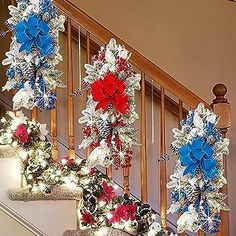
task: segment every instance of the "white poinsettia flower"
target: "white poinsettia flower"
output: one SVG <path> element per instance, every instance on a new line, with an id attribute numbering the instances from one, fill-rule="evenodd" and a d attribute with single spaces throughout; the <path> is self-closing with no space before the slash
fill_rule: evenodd
<path id="1" fill-rule="evenodd" d="M 22 111 L 15 111 L 17 112 L 8 111 L 7 113 L 12 119 L 16 119 L 17 118 L 23 120 L 28 120 L 28 119 L 24 114 Z"/>
<path id="2" fill-rule="evenodd" d="M 116 61 L 116 59 L 114 55 L 110 49 L 108 47 L 105 52 L 105 58 L 108 63 L 114 65 Z"/>
<path id="3" fill-rule="evenodd" d="M 117 48 L 116 40 L 113 38 L 111 39 L 110 40 L 108 44 L 107 47 L 108 48 L 112 50 L 116 50 Z M 101 49 L 102 49 L 102 48 L 101 47 Z"/>
<path id="4" fill-rule="evenodd" d="M 40 11 L 40 1 L 38 0 L 30 0 L 30 1 L 33 6 L 32 11 L 36 14 L 38 14 Z"/>
<path id="5" fill-rule="evenodd" d="M 191 205 L 190 204 L 189 211 L 184 212 L 179 218 L 177 221 L 177 232 L 180 233 L 181 233 L 188 230 L 189 231 L 193 232 L 197 232 L 199 228 L 197 225 L 198 219 L 198 215 L 197 213 Z"/>
<path id="6" fill-rule="evenodd" d="M 194 112 L 193 123 L 195 127 L 196 128 L 192 128 L 190 132 L 190 136 L 191 136 L 190 138 L 198 136 L 202 137 L 205 134 L 204 129 L 204 122 L 200 115 L 196 112 L 195 114 Z"/>
<path id="7" fill-rule="evenodd" d="M 19 124 L 26 124 L 28 119 L 23 113 L 22 111 L 16 111 L 15 113 L 10 111 L 8 111 L 7 114 L 9 116 L 12 118 L 11 125 L 11 130 L 15 130 Z"/>
<path id="8" fill-rule="evenodd" d="M 34 104 L 33 100 L 34 98 L 34 92 L 31 87 L 29 83 L 27 81 L 24 88 L 19 90 L 14 96 L 13 99 L 13 108 L 14 110 L 18 110 L 20 107 L 24 107 L 31 110 L 33 108 Z"/>
<path id="9" fill-rule="evenodd" d="M 208 123 L 216 124 L 217 119 L 217 115 L 213 114 L 215 113 L 209 113 L 211 114 L 207 115 L 206 121 L 210 122 Z"/>
<path id="10" fill-rule="evenodd" d="M 8 6 L 9 12 L 9 14 L 14 17 L 15 16 L 19 14 L 20 14 L 20 9 L 18 7 L 11 5 Z"/>
<path id="11" fill-rule="evenodd" d="M 128 57 L 129 53 L 126 49 L 122 48 L 118 53 L 118 57 L 122 58 L 126 60 Z"/>
<path id="12" fill-rule="evenodd" d="M 15 84 L 14 80 L 8 80 L 4 86 L 2 87 L 2 91 L 6 91 L 4 90 L 8 91 L 12 89 L 15 85 Z"/>
<path id="13" fill-rule="evenodd" d="M 152 229 L 156 231 L 156 232 L 160 232 L 162 229 L 161 225 L 159 225 L 161 224 L 157 222 L 153 222 L 150 227 L 150 229 Z"/>
<path id="14" fill-rule="evenodd" d="M 44 141 L 45 140 L 47 135 L 49 131 L 48 131 L 46 126 L 48 125 L 46 124 L 39 124 L 39 128 L 40 132 L 39 138 Z"/>
<path id="15" fill-rule="evenodd" d="M 203 103 L 199 103 L 196 109 L 195 108 L 195 112 L 201 114 L 205 112 L 204 104 Z"/>
<path id="16" fill-rule="evenodd" d="M 14 59 L 14 56 L 12 52 L 10 51 L 9 51 L 5 53 L 6 57 L 2 62 L 2 65 L 6 66 L 7 65 L 11 65 L 9 64 L 13 63 Z"/>
<path id="17" fill-rule="evenodd" d="M 90 154 L 87 160 L 87 164 L 89 168 L 92 168 L 97 166 L 98 165 L 105 166 L 106 160 L 106 159 L 110 154 L 110 149 L 107 145 L 105 141 L 101 141 L 100 143 L 101 145 L 95 148 Z"/>
<path id="18" fill-rule="evenodd" d="M 99 74 L 99 78 L 100 77 L 107 73 L 109 70 L 110 65 L 107 63 L 105 63 L 99 71 L 98 76 Z"/>
<path id="19" fill-rule="evenodd" d="M 167 211 L 167 214 L 171 214 L 169 213 L 173 214 L 177 212 L 180 207 L 181 209 L 181 203 L 179 202 L 175 202 L 174 204 L 173 202 Z"/>

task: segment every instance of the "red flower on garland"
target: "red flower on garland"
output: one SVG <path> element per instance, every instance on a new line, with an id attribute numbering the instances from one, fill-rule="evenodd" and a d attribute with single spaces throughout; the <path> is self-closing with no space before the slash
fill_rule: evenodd
<path id="1" fill-rule="evenodd" d="M 14 136 L 18 138 L 21 144 L 23 144 L 23 145 L 29 141 L 29 136 L 26 126 L 23 124 L 19 124 L 16 129 L 14 133 Z"/>
<path id="2" fill-rule="evenodd" d="M 81 221 L 87 224 L 92 225 L 94 224 L 93 216 L 89 213 L 86 211 L 85 210 L 82 214 L 82 216 Z"/>
<path id="3" fill-rule="evenodd" d="M 108 185 L 106 181 L 103 181 L 102 184 L 103 189 L 102 194 L 99 198 L 99 201 L 101 201 L 105 200 L 109 202 L 115 197 L 114 187 L 113 189 L 113 187 Z"/>
<path id="4" fill-rule="evenodd" d="M 125 89 L 125 86 L 124 81 L 120 80 L 116 75 L 109 73 L 105 75 L 104 79 L 101 79 L 94 82 L 91 86 L 91 92 L 94 101 L 98 102 L 97 107 L 96 105 L 96 110 L 102 108 L 106 112 L 108 108 L 108 104 L 111 103 L 114 108 L 118 111 L 123 114 L 125 114 L 129 108 L 128 100 L 128 96 L 124 93 Z"/>
<path id="5" fill-rule="evenodd" d="M 135 204 L 130 204 L 124 205 L 120 204 L 112 213 L 111 211 L 112 217 L 109 219 L 110 223 L 120 223 L 122 219 L 126 221 L 131 220 L 131 221 L 135 220 L 137 212 L 137 205 Z"/>

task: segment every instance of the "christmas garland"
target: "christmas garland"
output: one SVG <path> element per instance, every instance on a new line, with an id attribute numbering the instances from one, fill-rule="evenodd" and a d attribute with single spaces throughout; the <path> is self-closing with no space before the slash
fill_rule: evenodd
<path id="1" fill-rule="evenodd" d="M 18 155 L 22 162 L 23 169 L 23 173 L 26 183 L 24 187 L 30 192 L 42 193 L 46 195 L 52 193 L 54 186 L 64 186 L 69 189 L 75 190 L 80 188 L 83 189 L 83 198 L 79 205 L 80 210 L 78 218 L 81 223 L 82 228 L 94 228 L 99 230 L 105 227 L 110 227 L 124 231 L 136 235 L 145 236 L 159 236 L 167 234 L 155 220 L 155 213 L 148 204 L 143 204 L 130 197 L 126 194 L 122 196 L 116 195 L 116 185 L 109 180 L 107 176 L 98 171 L 94 168 L 87 168 L 86 161 L 78 158 L 74 159 L 63 158 L 58 162 L 54 162 L 51 155 L 51 145 L 47 140 L 46 136 L 48 133 L 46 129 L 46 125 L 36 124 L 28 119 L 20 110 L 15 113 L 9 111 L 6 117 L 2 118 L 0 124 L 0 145 L 8 145 L 12 147 L 19 147 Z"/>
<path id="2" fill-rule="evenodd" d="M 85 66 L 87 76 L 83 78 L 83 85 L 85 90 L 89 90 L 91 93 L 88 98 L 86 109 L 82 111 L 83 117 L 79 118 L 79 123 L 84 124 L 83 132 L 84 138 L 80 146 L 84 148 L 90 147 L 91 153 L 88 158 L 88 166 L 93 167 L 99 165 L 108 166 L 111 164 L 118 166 L 127 167 L 131 165 L 130 162 L 132 155 L 131 146 L 140 144 L 135 137 L 138 131 L 133 126 L 134 122 L 138 119 L 138 115 L 135 111 L 135 100 L 134 102 L 135 90 L 140 90 L 140 74 L 136 74 L 128 61 L 131 54 L 122 46 L 116 43 L 115 39 L 111 39 L 108 45 L 102 46 L 97 56 L 93 56 L 93 65 L 87 64 Z"/>
<path id="3" fill-rule="evenodd" d="M 59 53 L 59 31 L 64 31 L 64 23 L 65 17 L 61 15 L 59 16 L 55 8 L 52 4 L 52 0 L 17 0 L 17 6 L 10 5 L 9 8 L 11 17 L 6 21 L 6 25 L 9 31 L 1 32 L 2 36 L 11 31 L 13 32 L 12 41 L 10 47 L 10 51 L 5 54 L 7 58 L 3 60 L 2 65 L 9 65 L 6 74 L 8 78 L 6 85 L 2 89 L 8 91 L 12 89 L 15 89 L 19 91 L 13 96 L 13 109 L 18 110 L 21 106 L 31 110 L 33 107 L 37 107 L 41 110 L 53 109 L 55 107 L 56 97 L 54 90 L 58 87 L 65 87 L 59 79 L 62 73 L 54 67 L 63 59 Z"/>
<path id="4" fill-rule="evenodd" d="M 230 210 L 223 201 L 227 196 L 219 191 L 227 181 L 224 176 L 223 160 L 223 156 L 228 154 L 229 139 L 222 138 L 220 131 L 216 126 L 219 119 L 214 113 L 209 110 L 204 108 L 203 104 L 199 104 L 195 111 L 190 111 L 186 120 L 181 121 L 181 129 L 173 129 L 175 141 L 172 142 L 171 146 L 174 151 L 179 157 L 175 167 L 174 174 L 170 176 L 171 181 L 167 185 L 168 188 L 175 188 L 171 193 L 172 204 L 170 207 L 169 212 L 173 213 L 177 212 L 181 214 L 177 222 L 178 228 L 178 232 L 182 232 L 186 230 L 196 232 L 200 229 L 207 233 L 215 233 L 219 231 L 219 226 L 221 221 L 220 216 L 220 210 Z"/>

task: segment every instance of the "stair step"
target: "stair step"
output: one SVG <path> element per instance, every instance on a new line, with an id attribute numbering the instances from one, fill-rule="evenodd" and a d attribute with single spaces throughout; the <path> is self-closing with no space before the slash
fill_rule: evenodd
<path id="1" fill-rule="evenodd" d="M 52 200 L 32 201 L 25 202 L 21 201 L 10 201 L 8 194 L 8 188 L 15 189 L 20 187 L 21 182 L 21 178 L 20 163 L 18 158 L 0 158 L 0 177 L 3 181 L 1 182 L 0 195 L 0 201 L 1 201 L 16 212 L 22 217 L 28 221 L 33 225 L 43 231 L 48 236 L 57 236 L 61 235 L 68 229 L 77 229 L 77 222 L 76 207 L 77 205 L 75 200 L 60 200 L 56 201 Z"/>
<path id="2" fill-rule="evenodd" d="M 121 230 L 110 228 L 101 228 L 99 229 L 95 229 L 77 230 L 68 230 L 62 235 L 65 236 L 102 236 L 106 235 L 113 236 L 129 236 L 133 234 L 130 234 Z"/>

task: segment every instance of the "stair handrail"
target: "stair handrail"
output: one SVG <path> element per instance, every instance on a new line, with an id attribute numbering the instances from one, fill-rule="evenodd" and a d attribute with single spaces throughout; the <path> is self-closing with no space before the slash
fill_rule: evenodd
<path id="1" fill-rule="evenodd" d="M 1 200 L 0 203 L 0 211 L 2 211 L 8 215 L 10 217 L 21 225 L 32 233 L 37 236 L 47 236 L 47 234 L 42 231 L 38 228 L 32 224 L 27 220 L 19 214 L 4 203 Z"/>
<path id="2" fill-rule="evenodd" d="M 180 99 L 186 104 L 192 108 L 195 108 L 199 103 L 203 103 L 207 108 L 211 108 L 209 104 L 205 101 L 199 97 L 175 79 L 158 66 L 154 64 L 139 52 L 109 30 L 95 20 L 68 0 L 55 0 L 55 4 L 58 9 L 65 15 L 71 19 L 73 19 L 73 22 L 85 29 L 93 35 L 104 44 L 108 43 L 111 38 L 115 38 L 118 43 L 125 46 L 126 49 L 132 53 L 130 60 L 133 65 L 139 69 L 154 81 L 171 93 Z"/>

